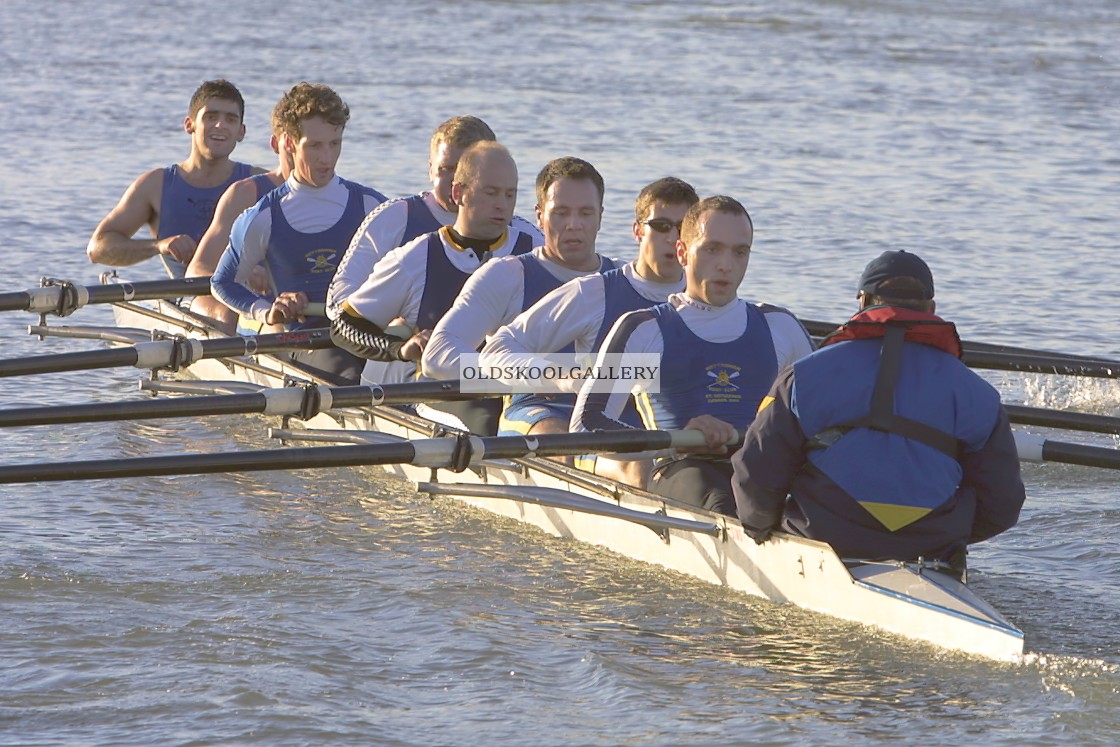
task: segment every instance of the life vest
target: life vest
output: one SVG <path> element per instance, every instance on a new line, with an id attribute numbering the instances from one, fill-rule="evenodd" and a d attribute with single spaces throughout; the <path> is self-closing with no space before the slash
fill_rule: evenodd
<path id="1" fill-rule="evenodd" d="M 815 435 L 810 441 L 810 448 L 827 448 L 849 431 L 856 428 L 868 428 L 898 435 L 921 442 L 959 460 L 964 444 L 953 435 L 920 422 L 894 414 L 894 397 L 904 342 L 915 342 L 932 346 L 960 358 L 962 347 L 955 325 L 929 313 L 892 306 L 874 306 L 857 313 L 851 320 L 826 337 L 820 347 L 850 340 L 884 338 L 870 411 L 866 415 L 838 424 Z"/>

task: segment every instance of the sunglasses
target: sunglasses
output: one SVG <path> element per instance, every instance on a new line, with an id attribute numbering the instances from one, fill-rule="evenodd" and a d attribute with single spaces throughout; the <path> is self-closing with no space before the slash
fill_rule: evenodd
<path id="1" fill-rule="evenodd" d="M 663 218 L 655 218 L 655 219 L 640 221 L 641 224 L 648 225 L 650 228 L 659 233 L 668 233 L 672 228 L 676 228 L 679 234 L 683 222 L 676 222 Z"/>

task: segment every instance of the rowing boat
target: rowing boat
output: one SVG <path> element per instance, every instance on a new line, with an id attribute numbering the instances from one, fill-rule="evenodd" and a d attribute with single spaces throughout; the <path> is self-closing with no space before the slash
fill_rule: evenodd
<path id="1" fill-rule="evenodd" d="M 399 464 L 387 466 L 390 472 L 413 482 L 421 493 L 449 496 L 470 505 L 535 526 L 551 534 L 597 545 L 628 557 L 684 573 L 721 586 L 864 625 L 943 648 L 1003 661 L 1016 660 L 1023 652 L 1023 633 L 954 576 L 922 562 L 871 562 L 842 559 L 826 544 L 778 532 L 761 546 L 746 536 L 736 519 L 687 506 L 531 454 L 521 459 L 486 460 L 463 471 Z M 370 406 L 334 409 L 307 415 L 300 428 L 292 428 L 288 418 L 271 434 L 280 439 L 353 443 L 380 443 L 451 435 L 446 428 L 402 409 Z M 151 390 L 207 394 L 321 382 L 301 366 L 262 353 L 250 356 L 193 360 L 172 379 L 143 382 Z M 137 343 L 168 335 L 205 339 L 223 337 L 203 319 L 172 301 L 156 300 L 114 302 L 115 327 L 40 325 L 32 330 L 44 335 L 95 338 L 118 344 Z"/>

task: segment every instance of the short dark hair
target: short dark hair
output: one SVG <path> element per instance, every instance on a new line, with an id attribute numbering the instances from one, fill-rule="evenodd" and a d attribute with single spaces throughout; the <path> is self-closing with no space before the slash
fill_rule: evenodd
<path id="1" fill-rule="evenodd" d="M 745 207 L 738 201 L 726 195 L 717 195 L 705 198 L 697 202 L 690 207 L 683 219 L 680 231 L 680 241 L 687 247 L 698 236 L 700 220 L 705 213 L 714 211 L 731 215 L 738 215 L 745 216 L 753 231 L 753 221 Z"/>
<path id="2" fill-rule="evenodd" d="M 243 122 L 245 106 L 243 97 L 238 88 L 226 79 L 216 79 L 203 82 L 192 95 L 189 106 L 189 115 L 192 120 L 211 98 L 218 98 L 236 102 L 239 107 L 240 116 Z"/>
<path id="3" fill-rule="evenodd" d="M 635 220 L 640 221 L 644 220 L 653 204 L 657 202 L 672 204 L 692 205 L 699 201 L 698 194 L 690 184 L 678 178 L 670 176 L 654 181 L 642 188 L 635 202 Z"/>
<path id="4" fill-rule="evenodd" d="M 603 178 L 593 165 L 586 161 L 575 157 L 566 156 L 550 160 L 539 172 L 536 181 L 536 197 L 538 206 L 543 206 L 546 201 L 547 192 L 551 185 L 562 178 L 577 179 L 587 179 L 593 182 L 599 192 L 600 206 L 602 206 L 605 192 L 605 186 Z"/>

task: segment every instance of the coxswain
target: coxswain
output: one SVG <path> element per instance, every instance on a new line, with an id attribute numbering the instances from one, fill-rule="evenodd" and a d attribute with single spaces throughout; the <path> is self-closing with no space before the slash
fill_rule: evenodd
<path id="1" fill-rule="evenodd" d="M 1016 444 L 998 391 L 961 361 L 961 344 L 954 325 L 935 315 L 933 275 L 919 256 L 905 251 L 887 251 L 866 266 L 858 288 L 859 312 L 823 342 L 820 349 L 778 376 L 746 434 L 743 447 L 732 459 L 738 515 L 749 535 L 761 543 L 776 529 L 827 542 L 844 558 L 875 560 L 929 560 L 963 574 L 967 546 L 990 538 L 1016 525 L 1025 497 Z"/>

